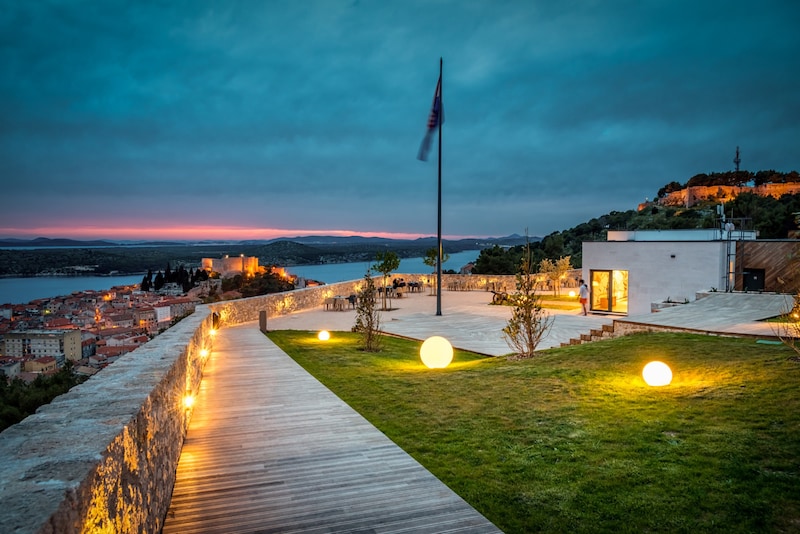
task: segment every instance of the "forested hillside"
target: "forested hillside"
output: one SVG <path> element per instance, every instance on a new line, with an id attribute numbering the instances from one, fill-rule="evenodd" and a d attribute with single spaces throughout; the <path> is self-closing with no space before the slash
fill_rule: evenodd
<path id="1" fill-rule="evenodd" d="M 544 258 L 555 260 L 564 256 L 571 256 L 573 267 L 582 267 L 581 242 L 605 240 L 608 230 L 688 229 L 707 228 L 719 228 L 720 223 L 716 203 L 709 202 L 688 208 L 669 207 L 652 204 L 640 211 L 630 210 L 623 212 L 614 211 L 568 229 L 551 233 L 538 242 L 530 243 L 536 266 Z M 786 239 L 791 231 L 797 229 L 796 214 L 800 214 L 800 195 L 784 195 L 779 199 L 747 193 L 743 193 L 723 205 L 726 217 L 733 219 L 746 230 L 757 230 L 759 239 Z M 496 247 L 483 250 L 477 260 L 473 272 L 477 274 L 511 274 L 517 271 L 522 256 L 523 246 L 507 249 Z M 798 173 L 789 173 L 792 177 Z"/>

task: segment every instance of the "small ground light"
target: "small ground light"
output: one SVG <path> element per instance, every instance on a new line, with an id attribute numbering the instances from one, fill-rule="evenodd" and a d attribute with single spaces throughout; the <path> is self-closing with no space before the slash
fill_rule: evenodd
<path id="1" fill-rule="evenodd" d="M 432 336 L 424 341 L 421 347 L 420 352 L 421 359 L 424 365 L 431 369 L 436 368 L 446 368 L 451 362 L 453 358 L 453 350 L 452 346 L 448 340 L 440 336 Z"/>
<path id="2" fill-rule="evenodd" d="M 672 379 L 672 373 L 668 365 L 659 361 L 653 361 L 646 365 L 643 370 L 642 375 L 646 383 L 651 386 L 664 386 L 669 385 Z"/>
<path id="3" fill-rule="evenodd" d="M 576 292 L 574 291 L 569 291 L 569 296 L 570 298 L 574 298 L 576 296 Z"/>
<path id="4" fill-rule="evenodd" d="M 319 332 L 317 336 L 320 341 L 326 341 L 330 339 L 330 334 L 327 330 L 323 330 Z"/>
<path id="5" fill-rule="evenodd" d="M 187 410 L 192 408 L 195 401 L 195 397 L 192 394 L 188 393 L 184 396 L 183 400 L 184 406 Z"/>

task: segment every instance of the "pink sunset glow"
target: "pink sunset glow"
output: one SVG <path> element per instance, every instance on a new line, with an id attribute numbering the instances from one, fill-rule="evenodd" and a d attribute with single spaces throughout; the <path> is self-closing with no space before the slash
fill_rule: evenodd
<path id="1" fill-rule="evenodd" d="M 164 227 L 123 227 L 71 226 L 45 226 L 33 228 L 0 228 L 0 237 L 24 239 L 31 239 L 39 237 L 76 239 L 81 240 L 152 240 L 156 241 L 171 240 L 237 240 L 265 240 L 286 237 L 317 235 L 336 236 L 346 237 L 351 236 L 374 237 L 394 239 L 415 239 L 428 236 L 419 234 L 396 232 L 369 232 L 346 230 L 316 229 L 261 228 L 238 226 L 177 226 L 170 224 Z M 447 236 L 448 239 L 460 239 L 468 236 Z"/>

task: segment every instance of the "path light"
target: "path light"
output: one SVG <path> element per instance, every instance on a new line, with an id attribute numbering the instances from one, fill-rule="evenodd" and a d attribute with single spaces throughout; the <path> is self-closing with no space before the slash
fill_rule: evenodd
<path id="1" fill-rule="evenodd" d="M 659 361 L 654 361 L 647 364 L 644 368 L 642 374 L 645 381 L 649 386 L 664 386 L 669 385 L 672 379 L 672 373 L 668 365 Z"/>
<path id="2" fill-rule="evenodd" d="M 574 298 L 576 296 L 576 292 L 574 290 L 570 290 L 572 291 L 569 291 L 569 296 L 570 298 Z"/>
<path id="3" fill-rule="evenodd" d="M 420 350 L 421 361 L 429 368 L 446 368 L 451 362 L 453 358 L 453 350 L 452 346 L 448 340 L 440 336 L 432 336 L 424 341 Z"/>
<path id="4" fill-rule="evenodd" d="M 189 410 L 193 407 L 195 401 L 195 397 L 190 393 L 192 392 L 187 391 L 183 399 L 184 408 L 188 411 Z"/>
<path id="5" fill-rule="evenodd" d="M 327 330 L 323 330 L 319 332 L 317 336 L 320 341 L 328 341 L 330 338 L 330 334 Z"/>

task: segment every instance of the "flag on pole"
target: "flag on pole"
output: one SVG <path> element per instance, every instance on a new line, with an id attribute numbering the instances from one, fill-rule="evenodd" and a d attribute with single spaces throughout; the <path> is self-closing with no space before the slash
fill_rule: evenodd
<path id="1" fill-rule="evenodd" d="M 443 125 L 444 119 L 441 98 L 441 75 L 438 81 L 433 99 L 432 108 L 428 120 L 426 133 L 419 150 L 418 159 L 423 161 L 427 161 L 428 153 L 430 149 L 434 133 L 435 133 L 441 122 Z"/>

